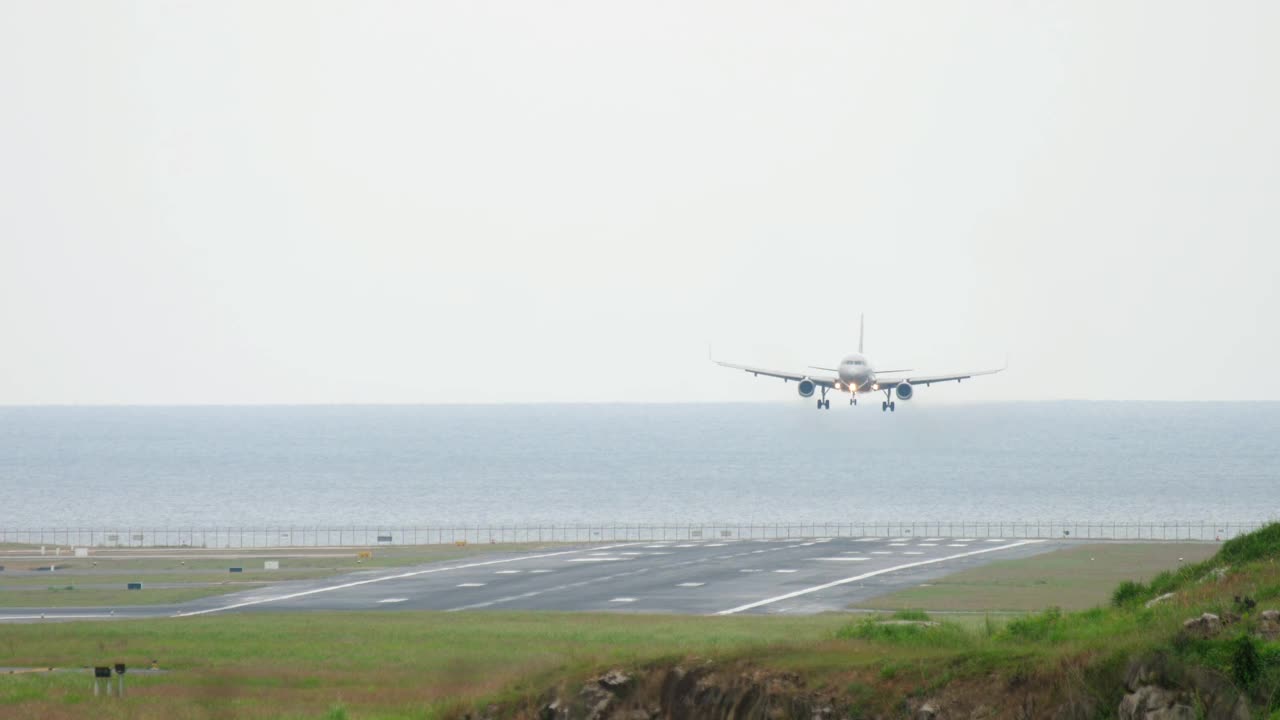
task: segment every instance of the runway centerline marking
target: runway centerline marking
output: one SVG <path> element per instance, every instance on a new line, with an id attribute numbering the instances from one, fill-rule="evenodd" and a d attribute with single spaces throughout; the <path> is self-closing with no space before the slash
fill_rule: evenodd
<path id="1" fill-rule="evenodd" d="M 384 598 L 386 599 L 379 600 L 378 603 L 382 604 L 406 602 L 409 598 Z"/>
<path id="2" fill-rule="evenodd" d="M 276 596 L 257 598 L 219 607 L 178 613 L 172 617 L 188 617 L 208 614 L 273 602 L 277 602 L 381 582 L 415 577 L 428 574 L 530 560 L 564 556 L 591 550 L 594 548 L 579 549 L 462 564 L 431 568 L 392 575 L 382 576 Z"/>
<path id="3" fill-rule="evenodd" d="M 684 582 L 677 584 L 677 587 L 685 587 L 690 588 L 703 586 L 706 583 L 700 582 Z"/>
<path id="4" fill-rule="evenodd" d="M 466 582 L 468 583 L 462 583 L 457 585 L 456 587 L 463 588 L 469 588 L 482 587 L 486 585 L 486 583 Z"/>
<path id="5" fill-rule="evenodd" d="M 777 602 L 828 589 L 853 582 L 901 570 L 998 551 L 1043 542 L 1039 540 L 1029 540 L 996 547 L 990 547 L 938 558 L 934 558 L 885 568 L 811 587 L 717 612 L 716 615 L 730 615 Z"/>
<path id="6" fill-rule="evenodd" d="M 636 598 L 628 597 L 611 598 L 610 602 L 615 603 L 628 603 L 635 602 Z"/>

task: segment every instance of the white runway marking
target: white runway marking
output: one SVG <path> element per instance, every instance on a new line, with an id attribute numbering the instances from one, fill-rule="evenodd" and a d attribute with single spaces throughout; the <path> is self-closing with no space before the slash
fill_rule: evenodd
<path id="1" fill-rule="evenodd" d="M 945 539 L 946 538 L 926 538 L 921 542 L 939 542 Z"/>
<path id="2" fill-rule="evenodd" d="M 798 571 L 794 569 L 777 569 L 773 571 L 776 573 L 794 573 Z M 844 559 L 843 557 L 838 559 Z"/>
<path id="3" fill-rule="evenodd" d="M 828 561 L 844 561 L 849 562 L 866 561 L 870 559 L 866 557 L 820 557 L 813 560 Z"/>
<path id="4" fill-rule="evenodd" d="M 922 555 L 925 554 L 921 551 L 904 551 L 903 554 L 906 555 Z"/>
<path id="5" fill-rule="evenodd" d="M 456 587 L 463 588 L 467 588 L 482 587 L 486 585 L 486 583 L 479 583 L 470 582 L 466 583 L 462 583 L 457 585 Z"/>
<path id="6" fill-rule="evenodd" d="M 844 555 L 845 554 L 861 554 L 861 551 L 842 551 Z"/>
<path id="7" fill-rule="evenodd" d="M 953 544 L 948 544 L 947 547 L 968 547 L 968 545 L 963 543 L 951 543 Z"/>
<path id="8" fill-rule="evenodd" d="M 224 606 L 175 614 L 174 617 L 189 617 L 225 611 L 255 605 L 286 600 L 392 580 L 403 579 L 453 570 L 473 568 L 513 562 L 562 556 L 582 552 L 581 549 L 564 551 L 486 561 L 432 568 L 393 575 L 383 576 L 329 586 L 277 596 L 253 599 Z"/>
<path id="9" fill-rule="evenodd" d="M 990 547 L 943 557 L 923 560 L 881 569 L 815 586 L 721 611 L 716 615 L 728 615 L 737 613 L 815 592 L 900 570 L 1003 550 L 1040 542 L 1036 540 L 1028 540 L 997 547 Z"/>
<path id="10" fill-rule="evenodd" d="M 628 552 L 622 552 L 621 555 L 626 556 L 638 556 L 644 554 L 640 552 L 630 551 Z"/>
<path id="11" fill-rule="evenodd" d="M 919 547 L 936 547 L 937 545 L 936 543 L 924 542 L 918 544 Z"/>
<path id="12" fill-rule="evenodd" d="M 871 554 L 882 555 L 888 555 L 893 554 L 889 551 L 872 551 Z"/>
<path id="13" fill-rule="evenodd" d="M 758 573 L 763 571 L 760 569 L 740 569 L 740 572 L 745 573 Z"/>
<path id="14" fill-rule="evenodd" d="M 500 570 L 495 572 L 495 574 L 517 574 L 523 572 L 520 570 Z"/>
<path id="15" fill-rule="evenodd" d="M 623 560 L 625 558 L 619 557 L 584 557 L 580 558 L 570 558 L 565 561 L 567 562 L 607 562 Z"/>
<path id="16" fill-rule="evenodd" d="M 643 546 L 647 549 L 653 549 L 670 547 L 670 544 L 654 544 L 656 545 L 651 545 Z"/>
<path id="17" fill-rule="evenodd" d="M 875 537 L 866 537 L 862 538 L 855 539 L 855 542 L 871 542 L 879 540 L 883 538 Z"/>
<path id="18" fill-rule="evenodd" d="M 635 602 L 636 598 L 628 597 L 611 598 L 610 602 L 617 603 L 628 603 Z"/>
<path id="19" fill-rule="evenodd" d="M 536 574 L 549 573 L 554 571 L 547 569 L 536 569 L 528 571 L 532 574 Z"/>
<path id="20" fill-rule="evenodd" d="M 907 543 L 903 542 L 897 542 L 893 543 L 889 543 L 888 546 L 891 547 L 902 547 L 907 545 Z"/>
<path id="21" fill-rule="evenodd" d="M 1004 542 L 1004 539 L 1000 538 L 994 538 L 992 539 L 987 539 L 986 542 L 990 542 L 995 543 L 1000 542 Z M 963 541 L 968 541 L 972 543 L 973 539 L 969 539 L 960 539 Z"/>
<path id="22" fill-rule="evenodd" d="M 674 546 L 674 547 L 681 548 L 688 548 L 697 547 L 697 545 L 693 544 L 679 544 Z"/>
<path id="23" fill-rule="evenodd" d="M 726 545 L 723 543 L 714 543 L 710 544 L 707 544 L 706 547 L 723 547 Z"/>
<path id="24" fill-rule="evenodd" d="M 700 582 L 685 582 L 677 584 L 677 587 L 686 587 L 690 588 L 703 586 L 706 583 Z"/>
<path id="25" fill-rule="evenodd" d="M 383 604 L 394 603 L 398 603 L 407 601 L 407 598 L 387 598 L 378 601 L 378 603 Z"/>

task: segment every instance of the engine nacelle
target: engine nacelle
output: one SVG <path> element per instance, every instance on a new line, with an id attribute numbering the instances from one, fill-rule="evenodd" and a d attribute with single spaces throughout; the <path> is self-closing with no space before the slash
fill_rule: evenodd
<path id="1" fill-rule="evenodd" d="M 897 398 L 905 401 L 911 399 L 914 394 L 914 388 L 909 382 L 902 382 L 895 386 L 895 393 Z"/>
<path id="2" fill-rule="evenodd" d="M 814 394 L 816 385 L 812 380 L 805 378 L 800 381 L 798 385 L 798 391 L 799 395 L 806 398 L 810 397 Z"/>

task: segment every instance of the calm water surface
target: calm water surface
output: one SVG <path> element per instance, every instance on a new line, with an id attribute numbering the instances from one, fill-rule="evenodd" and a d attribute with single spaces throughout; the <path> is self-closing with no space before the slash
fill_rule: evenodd
<path id="1" fill-rule="evenodd" d="M 818 522 L 955 520 L 1220 521 L 1261 520 L 1280 516 L 1280 403 L 1046 403 L 941 407 L 900 401 L 898 413 L 883 416 L 877 405 L 818 412 L 807 405 L 641 405 L 0 408 L 0 528 L 378 523 L 391 525 L 658 522 Z"/>

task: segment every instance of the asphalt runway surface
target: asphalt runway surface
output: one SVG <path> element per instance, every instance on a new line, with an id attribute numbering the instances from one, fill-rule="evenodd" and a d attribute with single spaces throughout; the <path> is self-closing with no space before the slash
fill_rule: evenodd
<path id="1" fill-rule="evenodd" d="M 351 610 L 374 611 L 421 610 L 453 611 L 528 610 L 697 614 L 702 615 L 809 613 L 844 610 L 852 604 L 990 562 L 1035 555 L 1064 547 L 1068 541 L 950 538 L 863 538 L 641 542 L 576 546 L 537 551 L 487 554 L 457 561 L 363 571 L 317 580 L 291 581 L 181 604 L 103 608 L 0 608 L 0 622 L 88 619 L 209 616 L 237 612 Z"/>

